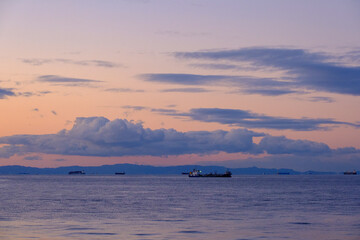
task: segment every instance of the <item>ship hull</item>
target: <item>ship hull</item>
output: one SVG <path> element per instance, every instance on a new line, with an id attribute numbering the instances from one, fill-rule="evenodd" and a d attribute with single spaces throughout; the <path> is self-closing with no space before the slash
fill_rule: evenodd
<path id="1" fill-rule="evenodd" d="M 211 177 L 220 178 L 218 177 L 223 178 L 231 178 L 231 176 L 188 176 L 191 177 L 197 178 L 202 177 Z"/>

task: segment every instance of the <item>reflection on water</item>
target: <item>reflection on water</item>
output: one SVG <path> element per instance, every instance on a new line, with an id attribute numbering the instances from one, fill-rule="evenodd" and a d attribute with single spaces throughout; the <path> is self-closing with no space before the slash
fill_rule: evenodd
<path id="1" fill-rule="evenodd" d="M 0 239 L 159 239 L 310 239 L 360 239 L 360 177 L 354 176 L 235 176 L 230 179 L 194 179 L 182 176 L 32 176 L 0 176 Z"/>

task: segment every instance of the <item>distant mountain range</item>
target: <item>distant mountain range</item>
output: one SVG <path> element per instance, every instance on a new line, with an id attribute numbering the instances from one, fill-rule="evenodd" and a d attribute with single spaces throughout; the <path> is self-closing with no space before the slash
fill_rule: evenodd
<path id="1" fill-rule="evenodd" d="M 118 164 L 114 165 L 92 166 L 84 167 L 86 166 L 72 166 L 53 168 L 39 168 L 20 166 L 15 165 L 13 166 L 4 166 L 0 167 L 0 175 L 28 174 L 35 175 L 62 175 L 67 174 L 71 171 L 83 171 L 88 175 L 113 175 L 117 172 L 124 172 L 130 175 L 178 175 L 184 172 L 188 172 L 194 169 L 198 169 L 205 173 L 215 172 L 222 173 L 228 169 L 235 175 L 267 175 L 278 174 L 278 173 L 294 175 L 307 174 L 339 174 L 335 172 L 320 172 L 314 171 L 300 172 L 289 169 L 272 169 L 252 167 L 246 168 L 229 168 L 218 166 L 182 165 L 184 166 L 171 166 L 163 167 L 146 165 L 124 164 Z"/>

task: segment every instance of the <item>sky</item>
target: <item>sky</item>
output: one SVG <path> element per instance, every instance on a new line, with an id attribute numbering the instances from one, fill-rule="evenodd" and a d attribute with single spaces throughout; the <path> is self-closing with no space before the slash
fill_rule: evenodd
<path id="1" fill-rule="evenodd" d="M 349 0 L 287 1 L 283 0 L 223 1 L 205 0 L 108 0 L 49 1 L 41 0 L 2 0 L 0 6 L 0 166 L 17 165 L 38 167 L 79 166 L 96 166 L 108 164 L 127 163 L 166 166 L 191 164 L 218 165 L 229 167 L 244 167 L 291 168 L 296 170 L 343 171 L 360 169 L 360 2 Z"/>

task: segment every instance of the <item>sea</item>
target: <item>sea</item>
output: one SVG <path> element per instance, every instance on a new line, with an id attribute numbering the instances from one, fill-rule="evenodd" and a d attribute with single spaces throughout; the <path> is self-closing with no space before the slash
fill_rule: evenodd
<path id="1" fill-rule="evenodd" d="M 116 175 L 112 176 L 86 175 L 77 176 L 69 175 L 1 175 L 0 180 L 0 239 L 39 239 L 50 240 L 77 239 L 82 240 L 105 239 L 219 239 L 226 240 L 281 239 L 304 240 L 308 239 L 325 240 L 360 240 L 360 176 L 334 175 L 264 175 L 258 176 L 242 175 L 229 178 L 190 178 L 186 176 L 156 176 Z"/>

